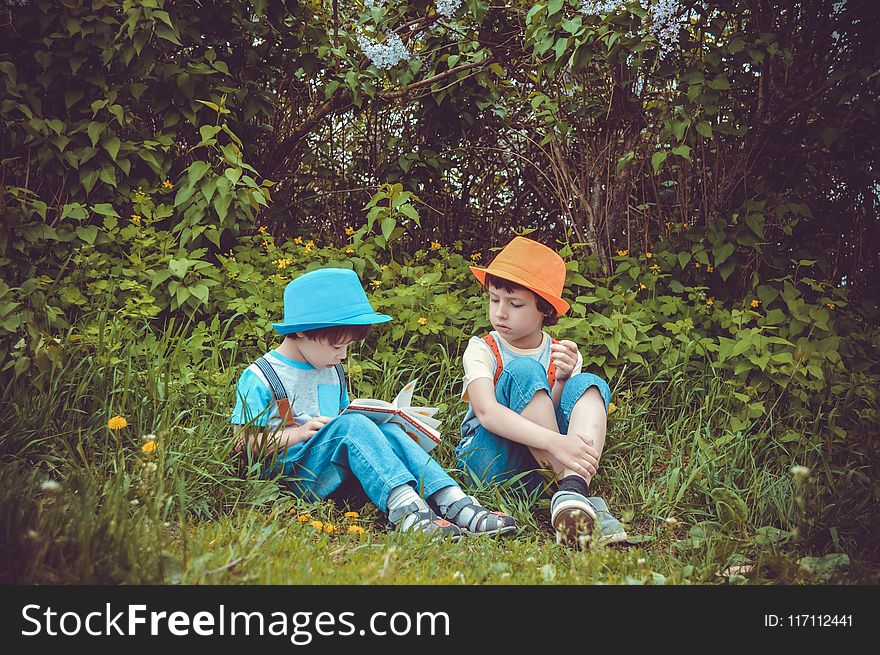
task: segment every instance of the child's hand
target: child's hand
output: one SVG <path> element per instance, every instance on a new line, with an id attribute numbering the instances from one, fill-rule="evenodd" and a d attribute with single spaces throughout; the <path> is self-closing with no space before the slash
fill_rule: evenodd
<path id="1" fill-rule="evenodd" d="M 309 440 L 318 431 L 326 425 L 331 419 L 330 417 L 323 416 L 319 416 L 311 419 L 295 429 L 298 442 L 303 442 Z"/>
<path id="2" fill-rule="evenodd" d="M 577 345 L 573 341 L 567 340 L 563 340 L 556 344 L 551 344 L 551 359 L 556 365 L 557 372 L 556 379 L 562 381 L 568 380 L 571 376 L 579 358 L 579 353 Z"/>
<path id="3" fill-rule="evenodd" d="M 555 458 L 565 467 L 584 477 L 592 477 L 597 471 L 599 455 L 594 446 L 593 439 L 588 436 L 575 433 L 559 436 L 547 450 Z"/>

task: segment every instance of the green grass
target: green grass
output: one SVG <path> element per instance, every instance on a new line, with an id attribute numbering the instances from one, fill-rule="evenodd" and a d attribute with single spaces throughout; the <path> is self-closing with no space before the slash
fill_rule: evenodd
<path id="1" fill-rule="evenodd" d="M 392 532 L 375 508 L 301 502 L 277 481 L 238 476 L 232 461 L 228 421 L 235 379 L 250 356 L 240 352 L 229 322 L 207 325 L 171 324 L 161 335 L 105 320 L 65 338 L 63 360 L 34 379 L 35 388 L 13 384 L 0 405 L 4 431 L 0 441 L 0 583 L 352 584 L 790 584 L 879 582 L 875 510 L 868 483 L 823 460 L 814 440 L 784 437 L 797 430 L 806 435 L 817 417 L 771 421 L 737 434 L 727 428 L 730 409 L 723 381 L 710 372 L 662 371 L 614 382 L 617 409 L 610 417 L 608 443 L 593 490 L 606 498 L 637 543 L 578 552 L 556 545 L 549 523 L 547 499 L 521 498 L 505 487 L 483 488 L 453 471 L 467 489 L 516 517 L 520 529 L 509 538 L 469 538 L 452 545 Z M 420 377 L 420 400 L 442 408 L 448 440 L 435 451 L 440 462 L 450 468 L 457 427 L 465 408 L 459 401 L 459 353 L 439 349 L 430 366 L 417 371 L 360 349 L 350 360 L 355 394 L 390 398 L 410 377 Z M 157 434 L 159 447 L 151 454 L 140 451 L 145 434 Z M 126 429 L 109 431 L 106 421 L 117 413 L 129 421 Z M 791 475 L 792 464 L 808 465 L 813 471 L 804 481 Z M 318 532 L 310 520 L 334 525 L 334 533 Z M 363 535 L 346 532 L 352 523 L 364 528 Z M 360 512 L 357 520 L 344 517 L 347 508 Z M 408 361 L 403 351 L 393 360 Z"/>

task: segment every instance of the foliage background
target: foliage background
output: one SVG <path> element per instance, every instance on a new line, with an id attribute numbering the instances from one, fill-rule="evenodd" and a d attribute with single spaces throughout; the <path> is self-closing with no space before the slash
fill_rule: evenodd
<path id="1" fill-rule="evenodd" d="M 376 331 L 349 365 L 358 394 L 388 393 L 411 372 L 399 360 L 423 374 L 425 399 L 442 406 L 451 435 L 464 408 L 457 400 L 458 360 L 466 338 L 487 328 L 481 292 L 466 265 L 485 261 L 515 233 L 556 245 L 567 262 L 573 311 L 555 330 L 579 342 L 587 364 L 608 376 L 618 410 L 600 484 L 640 532 L 698 547 L 708 532 L 734 542 L 705 556 L 716 569 L 736 554 L 753 557 L 769 544 L 802 557 L 840 555 L 875 567 L 878 560 L 878 255 L 876 142 L 878 26 L 871 2 L 679 2 L 674 4 L 675 43 L 669 51 L 658 38 L 656 5 L 629 1 L 597 14 L 576 3 L 461 3 L 449 19 L 430 2 L 253 2 L 24 0 L 0 5 L 1 121 L 0 357 L 4 387 L 0 457 L 13 494 L 3 501 L 11 564 L 36 579 L 49 568 L 63 579 L 132 579 L 118 549 L 106 548 L 108 568 L 85 574 L 58 543 L 36 551 L 27 531 L 49 520 L 88 555 L 102 542 L 82 530 L 127 525 L 139 535 L 150 518 L 158 555 L 189 543 L 179 532 L 172 541 L 161 525 L 232 516 L 238 507 L 276 503 L 277 489 L 234 476 L 223 422 L 240 368 L 273 344 L 270 324 L 281 312 L 281 289 L 292 276 L 321 265 L 356 269 L 378 308 L 396 317 L 388 330 Z M 392 30 L 400 36 L 409 56 L 388 69 L 376 67 L 358 44 L 358 34 L 380 42 Z M 159 484 L 142 485 L 140 435 L 160 434 Z M 65 480 L 81 505 L 40 504 L 39 480 L 48 475 Z M 680 533 L 657 532 L 671 514 L 684 520 Z M 114 413 L 128 417 L 129 433 L 106 429 Z M 791 477 L 793 464 L 812 469 L 806 482 Z M 771 565 L 769 578 L 789 580 L 782 565 Z M 28 488 L 36 495 L 33 505 L 16 500 Z M 132 563 L 149 556 L 125 551 Z M 450 465 L 451 445 L 439 455 Z"/>

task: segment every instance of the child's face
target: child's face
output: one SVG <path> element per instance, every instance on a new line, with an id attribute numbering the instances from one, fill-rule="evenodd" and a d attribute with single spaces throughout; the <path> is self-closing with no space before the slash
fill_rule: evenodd
<path id="1" fill-rule="evenodd" d="M 299 351 L 308 363 L 317 369 L 331 367 L 341 362 L 346 359 L 348 346 L 353 340 L 347 339 L 339 343 L 327 343 L 323 341 L 310 339 L 302 337 L 296 340 Z"/>
<path id="2" fill-rule="evenodd" d="M 524 289 L 518 289 L 510 291 L 490 286 L 488 290 L 490 300 L 489 307 L 489 319 L 494 329 L 498 331 L 508 342 L 519 347 L 531 347 L 524 343 L 539 334 L 543 328 L 544 316 L 538 309 L 535 296 L 531 291 Z"/>

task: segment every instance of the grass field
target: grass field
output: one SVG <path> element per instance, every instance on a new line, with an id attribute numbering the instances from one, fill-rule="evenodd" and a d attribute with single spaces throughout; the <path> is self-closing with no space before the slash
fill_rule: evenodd
<path id="1" fill-rule="evenodd" d="M 725 383 L 708 368 L 700 375 L 665 370 L 612 381 L 616 410 L 610 415 L 608 443 L 593 489 L 626 524 L 633 543 L 577 552 L 557 545 L 548 521 L 548 499 L 520 498 L 504 488 L 479 488 L 455 472 L 467 490 L 515 516 L 520 527 L 512 537 L 463 539 L 457 544 L 434 543 L 418 536 L 392 533 L 374 507 L 300 502 L 280 481 L 239 476 L 232 462 L 229 422 L 235 379 L 251 357 L 240 350 L 227 324 L 215 323 L 201 331 L 173 323 L 161 335 L 109 321 L 67 336 L 64 359 L 35 378 L 34 385 L 12 384 L 2 399 L 3 436 L 0 440 L 0 581 L 8 583 L 359 584 L 754 584 L 879 583 L 874 527 L 846 521 L 847 514 L 862 516 L 873 500 L 857 494 L 839 501 L 839 525 L 823 525 L 822 498 L 829 498 L 830 468 L 824 468 L 820 446 L 781 437 L 810 426 L 761 421 L 739 434 L 728 430 Z M 464 407 L 459 401 L 459 352 L 448 352 L 425 371 L 389 365 L 361 350 L 348 360 L 353 384 L 369 382 L 376 397 L 392 397 L 402 383 L 416 374 L 421 379 L 419 400 L 441 407 L 447 439 L 434 453 L 448 467 Z M 124 429 L 107 428 L 113 415 L 127 419 Z"/>

